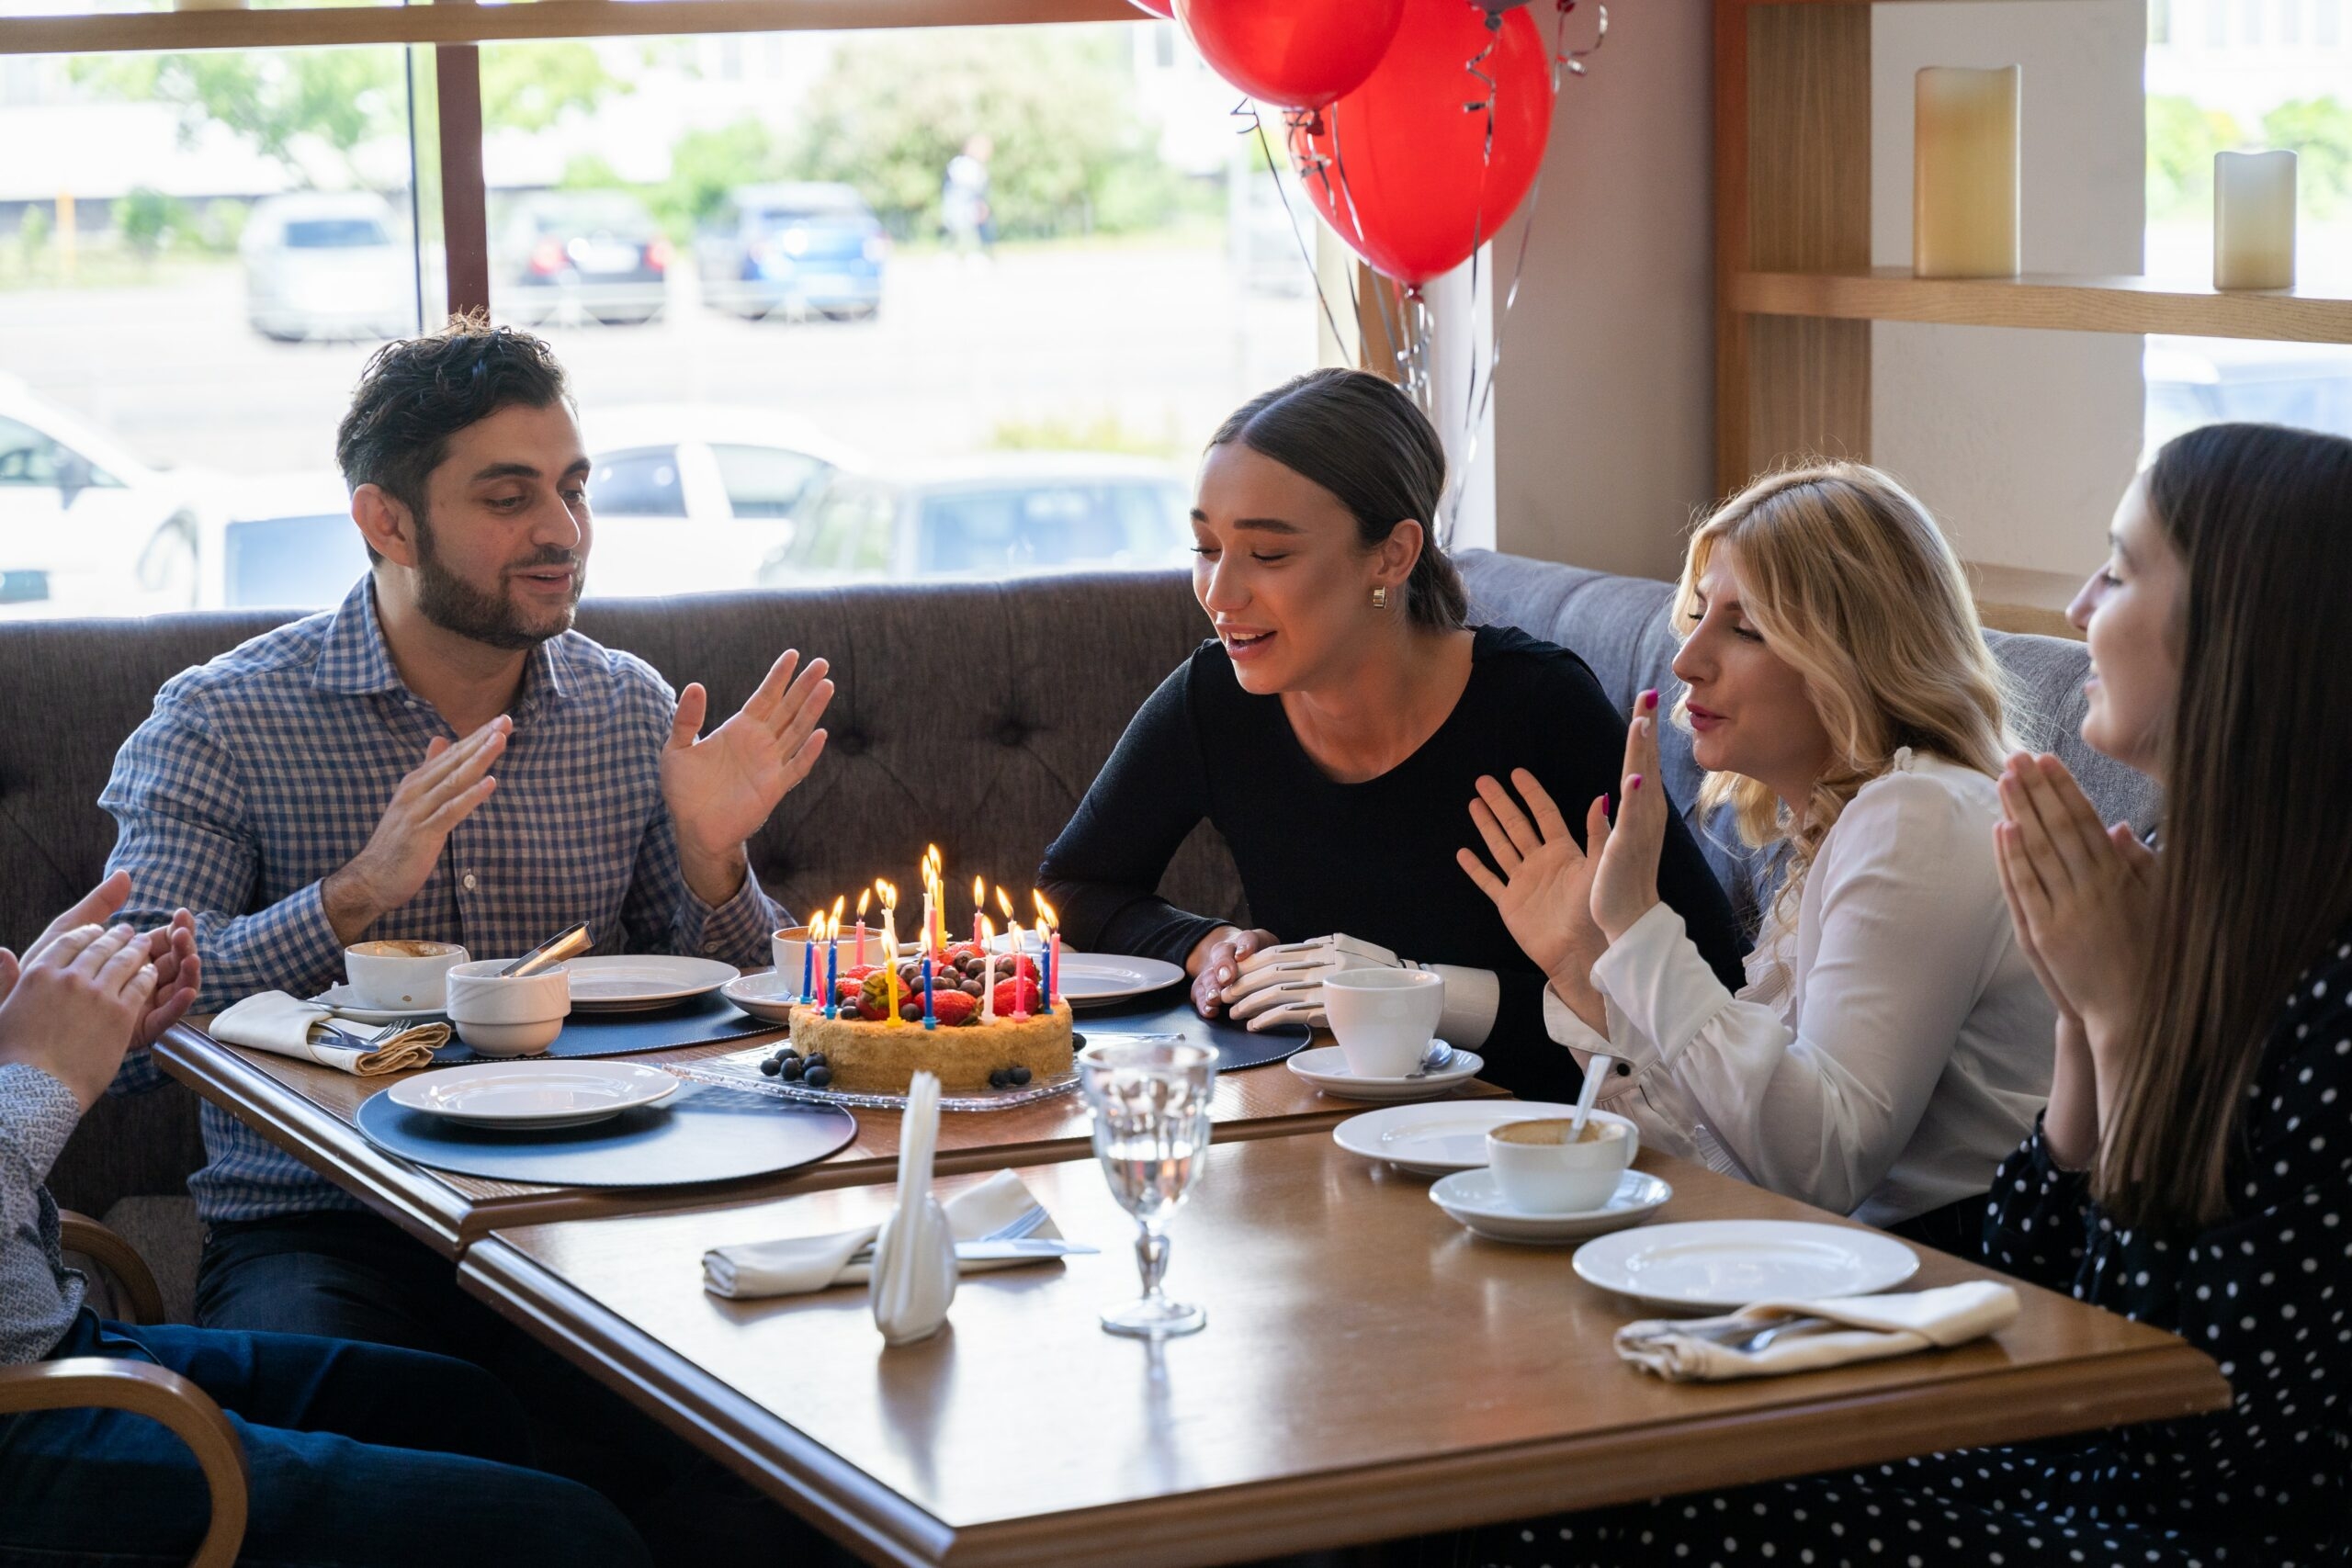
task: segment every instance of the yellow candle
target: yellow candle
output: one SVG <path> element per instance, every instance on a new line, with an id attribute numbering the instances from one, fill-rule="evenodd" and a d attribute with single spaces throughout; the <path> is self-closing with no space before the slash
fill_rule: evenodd
<path id="1" fill-rule="evenodd" d="M 2288 150 L 2246 152 L 2221 152 L 2214 158 L 2214 288 L 2218 289 L 2267 289 L 2294 288 L 2296 271 L 2297 153 Z"/>
<path id="2" fill-rule="evenodd" d="M 897 968 L 899 958 L 895 929 L 895 902 L 885 902 L 883 913 L 882 960 L 887 976 L 886 982 L 888 1005 L 887 1024 L 894 1026 L 901 1024 Z"/>
<path id="3" fill-rule="evenodd" d="M 2019 66 L 1990 68 L 1929 67 L 1917 71 L 1915 92 L 1914 272 L 1920 277 L 2013 276 L 2019 271 Z"/>

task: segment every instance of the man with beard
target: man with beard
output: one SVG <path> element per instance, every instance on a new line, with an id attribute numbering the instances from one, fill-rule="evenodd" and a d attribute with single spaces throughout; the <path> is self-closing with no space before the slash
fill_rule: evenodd
<path id="1" fill-rule="evenodd" d="M 339 606 L 270 632 L 171 681 L 119 754 L 101 801 L 120 829 L 108 869 L 130 872 L 141 925 L 183 906 L 195 912 L 206 1012 L 263 989 L 311 995 L 341 978 L 342 949 L 365 938 L 462 942 L 476 958 L 508 957 L 582 919 L 601 952 L 665 952 L 761 964 L 780 916 L 750 872 L 744 842 L 814 764 L 826 737 L 817 725 L 832 692 L 825 662 L 784 652 L 741 712 L 704 737 L 707 696 L 698 682 L 675 695 L 650 665 L 571 630 L 591 555 L 590 468 L 560 366 L 539 339 L 460 319 L 437 333 L 385 346 L 368 364 L 338 433 L 337 456 L 373 565 Z M 450 1266 L 209 1103 L 202 1121 L 210 1164 L 189 1179 L 206 1231 L 197 1314 L 206 1327 L 326 1335 L 475 1358 L 496 1320 L 458 1292 Z M 157 1071 L 139 1052 L 119 1087 L 135 1089 Z"/>

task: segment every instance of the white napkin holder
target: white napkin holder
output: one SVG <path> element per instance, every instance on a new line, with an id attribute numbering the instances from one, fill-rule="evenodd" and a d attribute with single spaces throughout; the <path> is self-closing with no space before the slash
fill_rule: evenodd
<path id="1" fill-rule="evenodd" d="M 921 1071 L 913 1077 L 901 1122 L 898 1204 L 876 1238 L 869 1285 L 870 1303 L 876 1326 L 889 1346 L 913 1344 L 933 1336 L 945 1324 L 959 1278 L 954 1234 L 943 1206 L 931 1191 L 939 1116 L 940 1084 L 934 1075 Z"/>

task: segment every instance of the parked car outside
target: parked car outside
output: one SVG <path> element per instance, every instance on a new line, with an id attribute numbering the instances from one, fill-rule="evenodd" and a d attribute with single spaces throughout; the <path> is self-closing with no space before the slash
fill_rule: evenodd
<path id="1" fill-rule="evenodd" d="M 339 473 L 327 469 L 232 480 L 222 491 L 219 524 L 207 559 L 218 567 L 209 573 L 205 603 L 229 608 L 322 608 L 338 604 L 370 564 L 361 537 L 351 517 L 348 491 Z"/>
<path id="2" fill-rule="evenodd" d="M 588 492 L 596 532 L 586 577 L 591 596 L 634 596 L 753 587 L 763 561 L 791 540 L 804 501 L 838 468 L 861 466 L 857 455 L 798 416 L 752 406 L 647 405 L 588 409 L 583 417 L 593 466 Z"/>
<path id="3" fill-rule="evenodd" d="M 254 207 L 241 235 L 240 250 L 245 271 L 247 318 L 256 332 L 279 341 L 387 339 L 417 330 L 416 259 L 390 204 L 371 192 L 304 192 L 267 197 Z"/>
<path id="4" fill-rule="evenodd" d="M 166 472 L 148 466 L 104 431 L 40 399 L 13 376 L 0 375 L 0 615 L 10 618 L 141 615 L 188 609 L 198 604 L 206 478 L 198 474 Z"/>
<path id="5" fill-rule="evenodd" d="M 542 191 L 516 199 L 499 231 L 492 301 L 501 317 L 527 324 L 592 320 L 607 324 L 645 324 L 665 309 L 673 247 L 640 200 L 627 192 L 614 190 Z"/>
<path id="6" fill-rule="evenodd" d="M 985 578 L 1040 571 L 1175 567 L 1185 563 L 1190 544 L 1190 489 L 1182 473 L 1156 460 L 1092 454 L 1007 453 L 956 459 L 888 477 L 843 471 L 831 477 L 804 509 L 797 536 L 766 561 L 758 578 L 763 586 L 786 586 L 868 579 Z"/>
<path id="7" fill-rule="evenodd" d="M 806 182 L 747 186 L 733 189 L 698 229 L 696 254 L 704 300 L 714 308 L 757 319 L 778 314 L 797 318 L 818 314 L 844 319 L 871 319 L 879 310 L 885 264 L 891 245 L 876 215 L 854 188 L 845 184 Z"/>

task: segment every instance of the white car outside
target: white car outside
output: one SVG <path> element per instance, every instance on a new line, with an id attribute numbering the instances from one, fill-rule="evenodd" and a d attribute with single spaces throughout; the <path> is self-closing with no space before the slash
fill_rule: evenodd
<path id="1" fill-rule="evenodd" d="M 366 192 L 303 192 L 268 197 L 254 206 L 241 235 L 240 250 L 245 271 L 247 320 L 255 331 L 276 340 L 384 340 L 416 331 L 418 257 L 391 206 L 379 196 Z"/>
<path id="2" fill-rule="evenodd" d="M 199 474 L 162 471 L 144 463 L 107 433 L 39 398 L 16 378 L 0 375 L 0 618 L 136 615 L 194 608 L 201 600 L 202 546 L 209 481 Z"/>
<path id="3" fill-rule="evenodd" d="M 838 469 L 862 467 L 857 455 L 796 415 L 748 406 L 644 405 L 583 409 L 582 422 L 594 468 L 589 483 L 595 537 L 586 574 L 590 597 L 627 597 L 746 589 L 757 585 L 761 564 L 792 539 L 801 502 Z"/>

